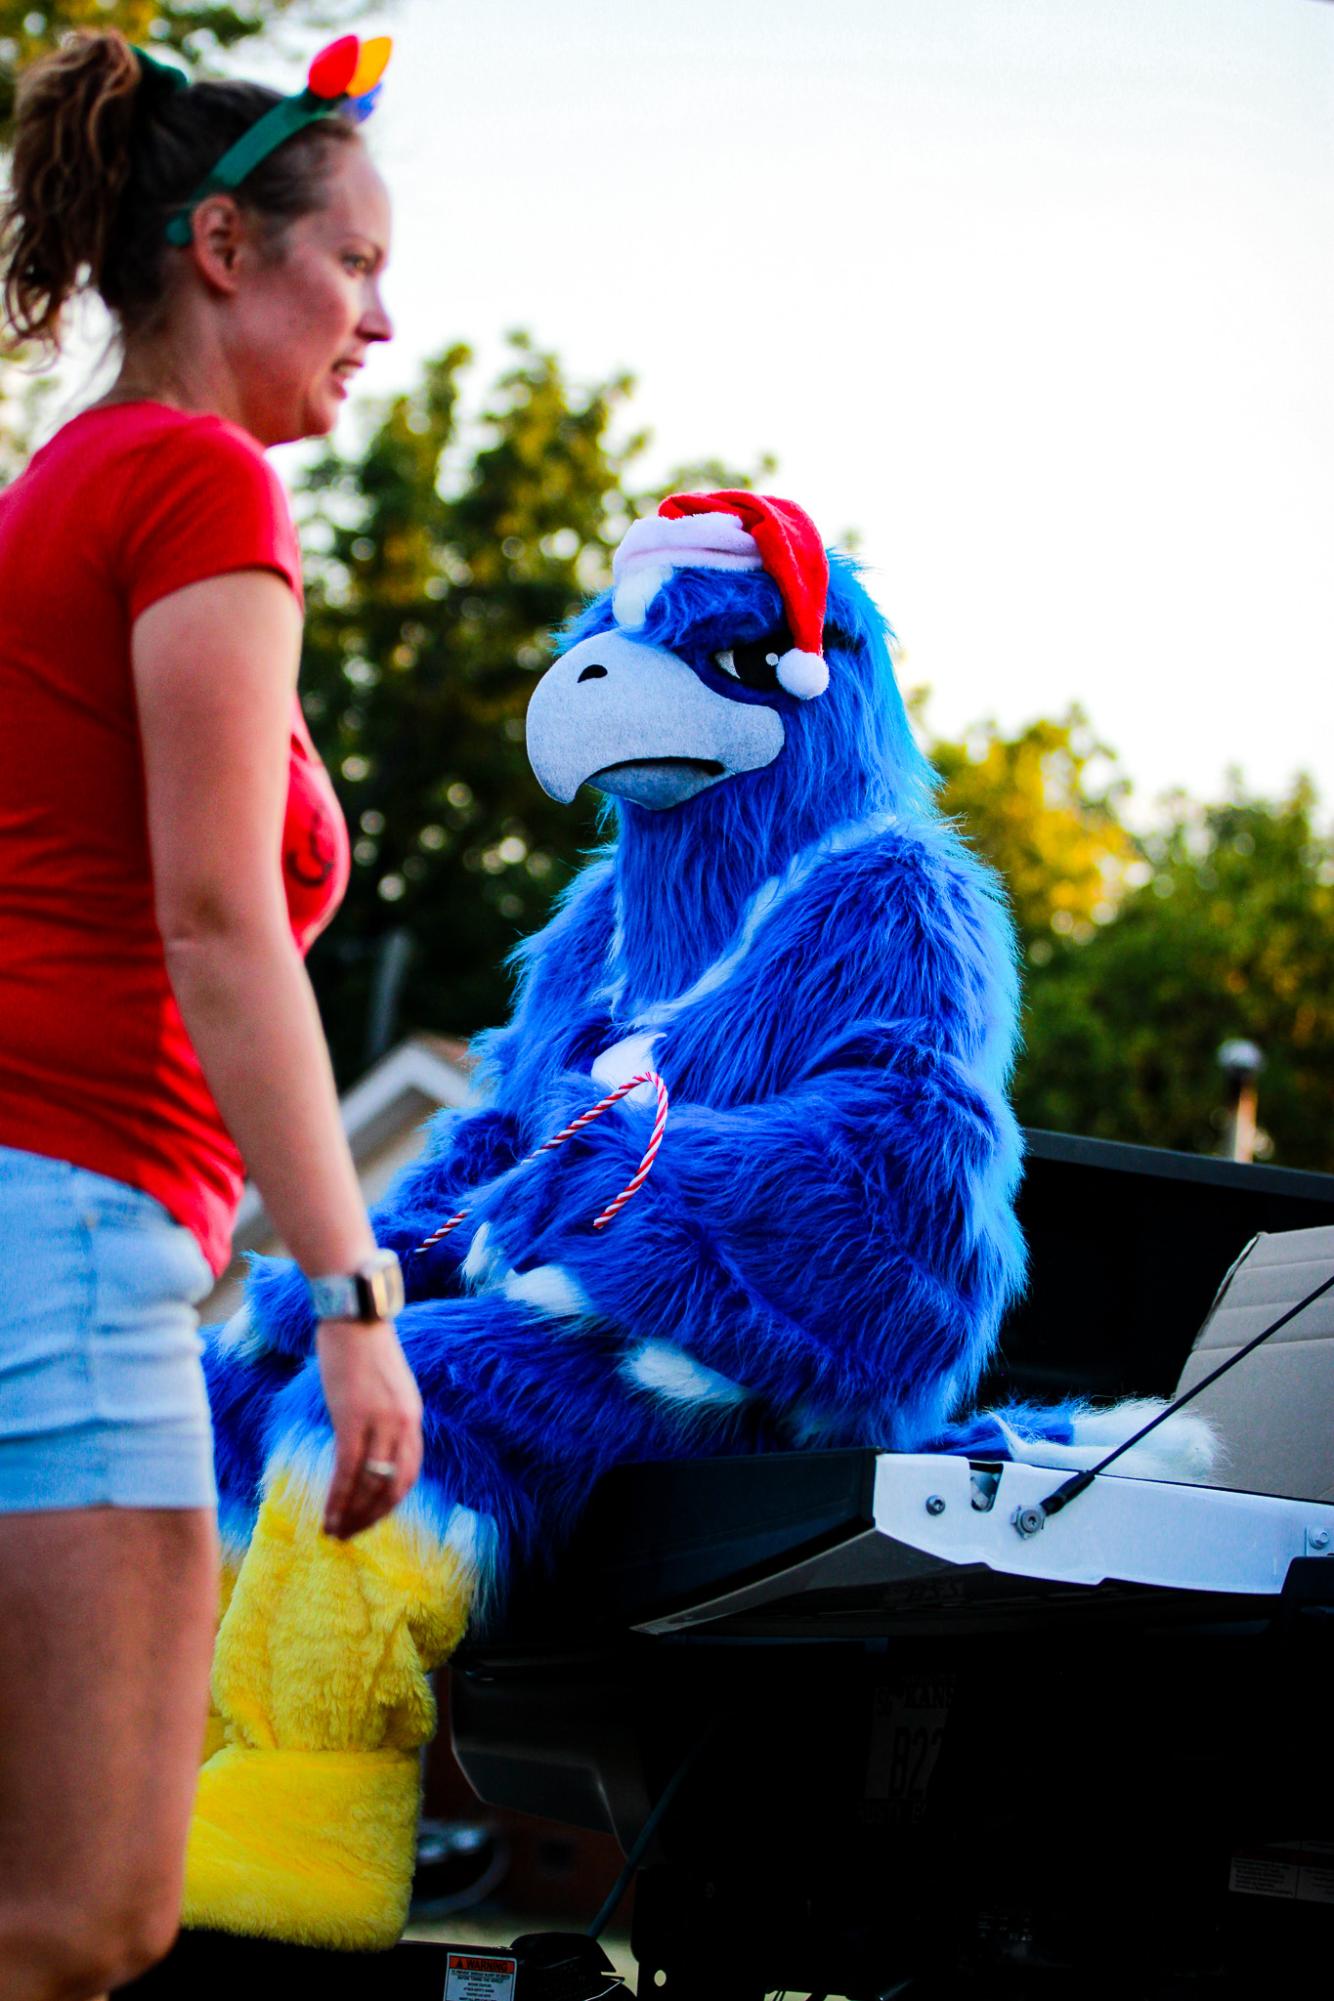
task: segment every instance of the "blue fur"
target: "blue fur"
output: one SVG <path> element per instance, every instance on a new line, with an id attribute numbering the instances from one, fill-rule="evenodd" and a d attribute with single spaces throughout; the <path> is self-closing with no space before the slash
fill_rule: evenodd
<path id="1" fill-rule="evenodd" d="M 249 1541 L 253 1509 L 267 1454 L 267 1434 L 273 1401 L 301 1369 L 301 1363 L 280 1351 L 259 1352 L 240 1362 L 220 1344 L 221 1329 L 213 1328 L 206 1331 L 203 1362 L 213 1424 L 215 1470 L 219 1492 L 219 1530 L 224 1547 L 234 1549 Z"/>
<path id="2" fill-rule="evenodd" d="M 807 1444 L 1004 1452 L 994 1420 L 954 1418 L 967 1409 L 1025 1267 L 1013 1206 L 1022 1149 L 1005 1091 L 1016 1045 L 1018 999 L 1011 928 L 999 887 L 933 805 L 933 773 L 914 744 L 892 672 L 885 625 L 849 561 L 833 558 L 826 631 L 830 687 L 811 702 L 741 690 L 712 664 L 718 649 L 768 632 L 782 607 L 767 575 L 679 571 L 653 601 L 642 637 L 677 654 L 726 699 L 770 702 L 783 716 L 787 745 L 770 767 L 727 779 L 668 812 L 609 804 L 607 844 L 577 878 L 550 923 L 516 952 L 517 995 L 509 1024 L 482 1040 L 483 1107 L 438 1116 L 423 1154 L 375 1213 L 377 1236 L 406 1257 L 410 1302 L 399 1327 L 426 1401 L 426 1459 L 418 1503 L 443 1523 L 462 1504 L 496 1523 L 499 1583 L 512 1562 L 558 1548 L 596 1478 L 617 1462 Z M 260 1263 L 249 1282 L 249 1310 L 270 1360 L 211 1359 L 221 1481 L 233 1509 L 252 1505 L 264 1452 L 290 1452 L 325 1428 L 304 1283 L 288 1264 Z M 652 1113 L 622 1104 L 557 1153 L 520 1168 L 521 1157 L 601 1095 L 588 1076 L 594 1057 L 646 1022 L 661 1028 L 654 1059 L 673 1093 L 667 1137 L 647 1184 L 604 1233 L 590 1221 L 639 1165 Z M 562 1266 L 591 1302 L 588 1318 L 552 1320 L 492 1286 L 469 1296 L 459 1267 L 480 1223 L 505 1267 Z M 731 1407 L 678 1401 L 630 1380 L 628 1364 L 645 1341 L 670 1343 L 747 1393 Z M 724 981 L 683 1006 L 683 995 L 734 948 L 756 894 L 774 880 L 785 886 Z M 469 1222 L 426 1257 L 410 1255 L 419 1240 L 465 1203 Z M 568 644 L 613 624 L 606 596 L 571 627 Z M 1055 1412 L 1046 1435 L 1068 1436 L 1067 1414 Z"/>

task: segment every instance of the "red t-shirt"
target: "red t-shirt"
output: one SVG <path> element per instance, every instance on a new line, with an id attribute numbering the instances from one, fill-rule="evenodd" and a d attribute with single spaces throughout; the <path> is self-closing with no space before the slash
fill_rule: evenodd
<path id="1" fill-rule="evenodd" d="M 0 1144 L 74 1162 L 147 1191 L 193 1231 L 215 1272 L 226 1263 L 244 1168 L 206 1083 L 172 994 L 154 910 L 142 759 L 130 659 L 131 624 L 150 604 L 191 583 L 247 567 L 274 570 L 300 595 L 300 553 L 283 489 L 253 438 L 224 420 L 148 402 L 89 410 L 65 425 L 0 496 Z M 304 953 L 342 898 L 349 874 L 348 837 L 330 782 L 294 703 L 283 869 L 293 934 Z"/>

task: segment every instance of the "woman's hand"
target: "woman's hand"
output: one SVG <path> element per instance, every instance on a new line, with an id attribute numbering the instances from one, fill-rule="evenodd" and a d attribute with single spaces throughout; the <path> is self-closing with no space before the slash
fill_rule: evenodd
<path id="1" fill-rule="evenodd" d="M 392 1324 L 327 1321 L 318 1326 L 316 1345 L 323 1390 L 336 1435 L 336 1458 L 322 1526 L 327 1534 L 345 1540 L 369 1527 L 397 1505 L 416 1480 L 422 1460 L 421 1397 Z M 377 1465 L 394 1467 L 393 1477 L 371 1470 Z"/>

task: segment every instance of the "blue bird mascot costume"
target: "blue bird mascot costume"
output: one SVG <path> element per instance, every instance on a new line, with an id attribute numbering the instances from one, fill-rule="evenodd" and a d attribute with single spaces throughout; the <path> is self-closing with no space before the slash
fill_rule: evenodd
<path id="1" fill-rule="evenodd" d="M 933 775 L 910 735 L 880 616 L 846 558 L 828 557 L 803 510 L 772 496 L 676 495 L 626 534 L 607 592 L 575 624 L 528 710 L 528 756 L 543 788 L 563 802 L 588 782 L 610 797 L 614 836 L 577 876 L 549 925 L 519 948 L 513 1016 L 484 1042 L 476 1108 L 442 1113 L 375 1219 L 378 1239 L 403 1259 L 409 1298 L 398 1329 L 425 1402 L 425 1471 L 397 1514 L 346 1545 L 320 1533 L 332 1454 L 305 1280 L 285 1261 L 256 1264 L 242 1311 L 207 1338 L 228 1578 L 214 1669 L 215 1713 L 189 1850 L 186 1922 L 346 1948 L 392 1944 L 406 1919 L 422 1746 L 435 1726 L 429 1676 L 519 1565 L 553 1558 L 600 1475 L 619 1463 L 814 1445 L 1024 1453 L 1026 1439 L 1080 1456 L 1078 1409 L 967 1414 L 1025 1263 L 1013 1207 L 1022 1149 L 1006 1095 L 1019 1011 L 1011 926 L 996 881 L 933 806 Z M 593 1223 L 641 1175 L 661 1101 L 645 1083 L 555 1151 L 526 1158 L 617 1086 L 653 1072 L 671 1093 L 670 1118 L 651 1172 L 605 1228 Z"/>

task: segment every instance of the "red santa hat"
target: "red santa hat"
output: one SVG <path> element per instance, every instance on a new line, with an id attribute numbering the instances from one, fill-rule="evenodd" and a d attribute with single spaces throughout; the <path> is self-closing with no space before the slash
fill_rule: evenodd
<path id="1" fill-rule="evenodd" d="M 829 564 L 820 536 L 809 516 L 792 501 L 745 491 L 721 491 L 703 494 L 675 494 L 661 501 L 657 515 L 634 522 L 613 557 L 614 612 L 619 624 L 633 628 L 642 624 L 650 602 L 675 569 L 689 567 L 767 571 L 779 588 L 794 644 L 777 661 L 778 682 L 791 694 L 804 701 L 823 692 L 829 680 L 822 644 Z"/>

